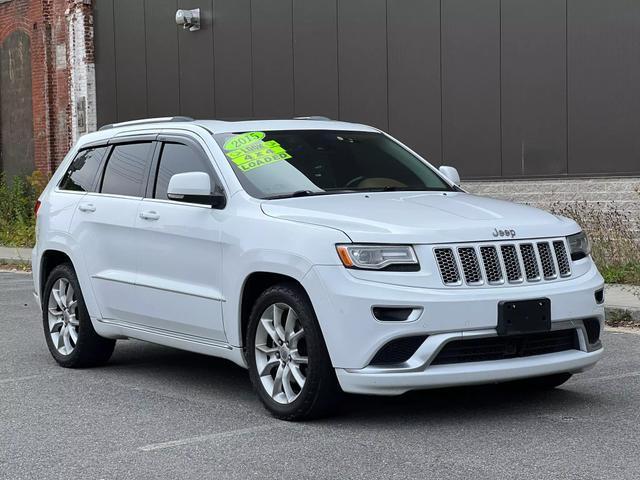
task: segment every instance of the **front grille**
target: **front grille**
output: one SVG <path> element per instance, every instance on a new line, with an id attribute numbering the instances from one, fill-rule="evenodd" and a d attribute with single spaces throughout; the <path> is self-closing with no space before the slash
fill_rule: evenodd
<path id="1" fill-rule="evenodd" d="M 565 351 L 580 348 L 576 329 L 570 329 L 524 335 L 497 337 L 493 337 L 452 341 L 446 344 L 431 363 L 431 365 L 438 365 L 499 360 L 524 357 Z"/>
<path id="2" fill-rule="evenodd" d="M 531 282 L 550 281 L 571 276 L 571 265 L 564 240 L 556 239 L 550 241 L 526 242 L 503 242 L 492 245 L 478 245 L 440 246 L 433 249 L 443 283 L 447 286 L 460 286 L 464 284 L 470 286 L 512 284 L 519 284 Z"/>

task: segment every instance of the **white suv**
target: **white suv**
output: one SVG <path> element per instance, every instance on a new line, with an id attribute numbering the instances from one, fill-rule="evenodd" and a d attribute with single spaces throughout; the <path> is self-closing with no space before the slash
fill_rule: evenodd
<path id="1" fill-rule="evenodd" d="M 451 167 L 436 168 L 387 134 L 368 126 L 311 117 L 301 119 L 239 122 L 195 121 L 185 118 L 155 119 L 111 125 L 83 137 L 66 157 L 39 200 L 37 214 L 37 244 L 33 251 L 33 280 L 42 310 L 47 345 L 56 361 L 64 367 L 83 367 L 107 362 L 117 339 L 134 338 L 223 358 L 248 368 L 254 387 L 267 408 L 279 418 L 300 419 L 325 414 L 338 400 L 340 392 L 395 395 L 411 390 L 458 385 L 509 382 L 542 388 L 554 387 L 591 366 L 602 356 L 603 281 L 590 256 L 589 242 L 574 221 L 522 205 L 470 195 L 458 187 L 458 173 Z"/>

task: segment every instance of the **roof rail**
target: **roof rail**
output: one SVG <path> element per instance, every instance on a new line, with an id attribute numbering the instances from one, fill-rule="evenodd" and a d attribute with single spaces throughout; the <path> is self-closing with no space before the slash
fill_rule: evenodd
<path id="1" fill-rule="evenodd" d="M 194 119 L 190 117 L 182 116 L 176 116 L 172 117 L 161 117 L 155 118 L 141 119 L 110 124 L 105 125 L 99 128 L 99 131 L 125 126 L 139 125 L 144 124 L 152 123 L 173 122 L 187 122 L 194 121 Z"/>
<path id="2" fill-rule="evenodd" d="M 314 120 L 327 121 L 331 121 L 331 119 L 330 118 L 325 116 L 312 115 L 310 116 L 303 116 L 295 117 L 292 119 L 297 120 Z"/>

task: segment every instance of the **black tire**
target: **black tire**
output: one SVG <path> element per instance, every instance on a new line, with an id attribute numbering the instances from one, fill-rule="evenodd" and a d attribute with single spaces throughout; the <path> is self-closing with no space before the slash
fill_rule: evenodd
<path id="1" fill-rule="evenodd" d="M 104 338 L 98 335 L 94 329 L 85 304 L 77 277 L 73 268 L 70 264 L 61 264 L 54 268 L 47 279 L 44 287 L 41 302 L 42 306 L 43 324 L 46 342 L 51 354 L 58 364 L 67 368 L 81 368 L 102 365 L 108 361 L 114 351 L 115 340 Z M 54 344 L 49 329 L 49 311 L 48 306 L 52 288 L 61 279 L 66 279 L 73 288 L 78 303 L 75 311 L 78 322 L 77 333 L 77 341 L 71 353 L 67 354 L 60 353 Z"/>
<path id="2" fill-rule="evenodd" d="M 565 383 L 572 377 L 572 373 L 560 373 L 545 376 L 535 377 L 523 379 L 505 383 L 504 386 L 515 389 L 532 391 L 539 390 L 537 391 L 551 390 Z"/>
<path id="3" fill-rule="evenodd" d="M 262 402 L 269 412 L 277 418 L 290 421 L 307 420 L 326 416 L 334 412 L 342 397 L 342 392 L 338 384 L 316 316 L 310 301 L 303 289 L 292 283 L 282 283 L 271 287 L 264 291 L 257 300 L 251 312 L 245 340 L 247 361 L 252 384 Z M 278 303 L 287 304 L 295 310 L 305 335 L 305 347 L 308 363 L 305 370 L 306 380 L 297 397 L 291 403 L 285 404 L 276 402 L 263 385 L 257 370 L 255 345 L 256 335 L 261 316 L 267 308 Z"/>

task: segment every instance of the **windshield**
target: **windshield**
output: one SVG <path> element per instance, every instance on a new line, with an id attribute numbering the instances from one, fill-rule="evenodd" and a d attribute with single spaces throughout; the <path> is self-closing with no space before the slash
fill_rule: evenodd
<path id="1" fill-rule="evenodd" d="M 397 143 L 380 133 L 324 130 L 261 131 L 215 134 L 214 138 L 221 147 L 244 189 L 252 196 L 263 199 L 351 192 L 404 190 L 411 191 L 452 191 L 453 189 L 426 164 Z"/>

